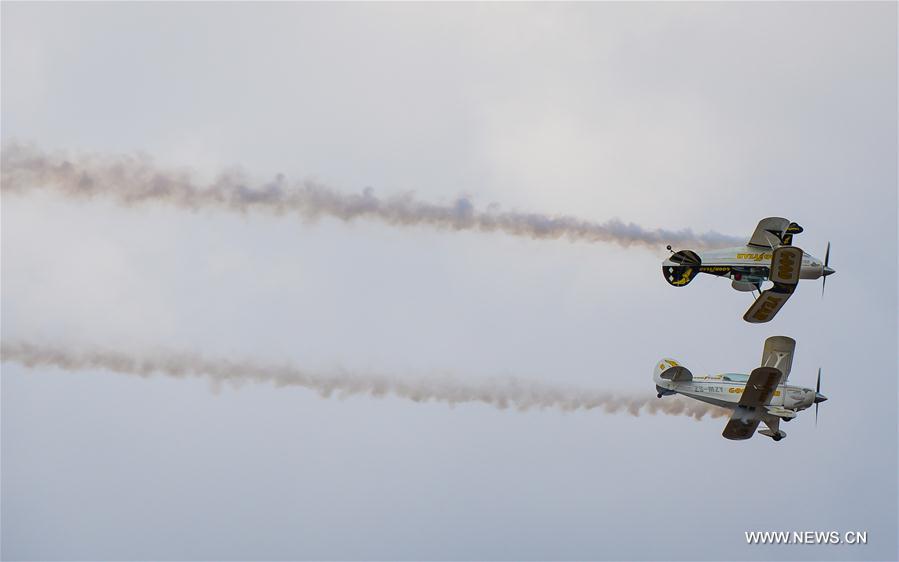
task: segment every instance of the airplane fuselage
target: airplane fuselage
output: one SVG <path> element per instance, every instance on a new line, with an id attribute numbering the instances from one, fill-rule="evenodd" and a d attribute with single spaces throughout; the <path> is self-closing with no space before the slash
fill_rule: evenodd
<path id="1" fill-rule="evenodd" d="M 772 250 L 749 246 L 697 252 L 703 262 L 699 271 L 721 275 L 723 270 L 704 271 L 708 268 L 729 268 L 728 273 L 753 272 L 764 268 L 764 279 L 768 279 L 768 271 L 772 258 Z M 824 261 L 806 252 L 803 252 L 800 279 L 818 279 L 824 275 Z"/>
<path id="2" fill-rule="evenodd" d="M 716 375 L 695 376 L 689 381 L 672 381 L 654 377 L 657 389 L 662 394 L 682 394 L 694 399 L 719 406 L 734 409 L 739 402 L 746 385 L 749 375 L 733 373 Z M 816 391 L 812 389 L 788 384 L 782 384 L 777 386 L 769 405 L 782 407 L 795 412 L 807 409 L 815 403 Z"/>
<path id="3" fill-rule="evenodd" d="M 680 256 L 683 252 L 673 255 L 662 263 L 663 275 L 670 284 L 677 286 L 685 285 L 699 273 L 703 273 L 731 279 L 735 289 L 743 291 L 758 290 L 762 282 L 769 280 L 773 249 L 747 245 L 747 246 L 687 253 L 698 259 L 693 260 Z M 799 279 L 815 280 L 834 271 L 824 265 L 824 261 L 810 254 L 803 252 Z"/>

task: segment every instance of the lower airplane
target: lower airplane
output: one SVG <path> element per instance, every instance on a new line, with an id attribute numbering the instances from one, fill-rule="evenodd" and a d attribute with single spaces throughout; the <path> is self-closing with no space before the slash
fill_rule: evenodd
<path id="1" fill-rule="evenodd" d="M 672 359 L 662 359 L 655 365 L 654 378 L 659 399 L 666 395 L 679 394 L 701 401 L 734 410 L 723 432 L 725 439 L 742 440 L 751 438 L 760 424 L 764 422 L 768 429 L 758 431 L 778 442 L 787 435 L 779 427 L 781 420 L 787 422 L 796 417 L 797 413 L 814 405 L 816 424 L 819 403 L 828 399 L 820 393 L 821 373 L 819 368 L 816 389 L 802 387 L 787 384 L 796 342 L 791 338 L 784 336 L 771 336 L 765 342 L 761 364 L 748 375 L 735 373 L 701 376 L 694 376 L 688 369 Z"/>

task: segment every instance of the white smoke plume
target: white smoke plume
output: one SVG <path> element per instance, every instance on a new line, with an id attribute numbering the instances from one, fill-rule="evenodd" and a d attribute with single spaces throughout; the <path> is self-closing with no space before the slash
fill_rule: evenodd
<path id="1" fill-rule="evenodd" d="M 58 347 L 6 341 L 0 343 L 1 361 L 18 363 L 30 368 L 56 368 L 69 371 L 100 370 L 143 377 L 162 375 L 177 378 L 205 378 L 215 385 L 228 384 L 237 386 L 249 382 L 266 383 L 281 387 L 294 386 L 314 390 L 324 397 L 334 396 L 342 398 L 358 395 L 381 397 L 391 395 L 419 402 L 441 402 L 451 405 L 467 403 L 482 403 L 501 409 L 553 409 L 565 411 L 596 410 L 608 413 L 687 415 L 696 418 L 730 416 L 730 411 L 700 402 L 674 397 L 658 399 L 651 393 L 635 395 L 617 395 L 605 392 L 552 385 L 512 378 L 505 378 L 482 381 L 468 381 L 449 376 L 426 377 L 413 380 L 374 374 L 352 374 L 342 371 L 327 373 L 313 373 L 288 364 L 268 365 L 251 362 L 207 359 L 193 353 L 167 353 L 141 357 L 113 351 L 95 350 L 73 351 Z"/>
<path id="2" fill-rule="evenodd" d="M 460 197 L 448 204 L 436 204 L 417 200 L 411 192 L 379 198 L 369 186 L 360 193 L 344 193 L 310 181 L 289 184 L 283 175 L 276 176 L 274 181 L 252 187 L 239 172 L 221 173 L 216 180 L 206 184 L 196 183 L 189 172 L 160 169 L 146 156 L 88 154 L 70 158 L 63 154 L 49 154 L 33 146 L 9 142 L 2 147 L 2 191 L 6 194 L 42 189 L 51 189 L 68 197 L 79 198 L 104 197 L 123 205 L 157 202 L 193 210 L 215 208 L 240 212 L 263 211 L 277 215 L 295 213 L 306 221 L 328 216 L 345 221 L 360 219 L 376 220 L 395 226 L 426 226 L 449 231 L 499 232 L 534 239 L 566 239 L 573 241 L 618 243 L 623 246 L 640 245 L 655 247 L 670 244 L 680 247 L 707 248 L 740 245 L 744 240 L 715 232 L 695 233 L 691 230 L 651 230 L 615 219 L 600 223 L 563 215 L 550 215 L 501 210 L 493 203 L 484 210 L 477 210 L 469 197 Z"/>

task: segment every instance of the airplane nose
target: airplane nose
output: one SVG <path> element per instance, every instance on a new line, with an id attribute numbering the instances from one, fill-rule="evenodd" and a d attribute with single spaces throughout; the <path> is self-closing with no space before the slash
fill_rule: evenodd
<path id="1" fill-rule="evenodd" d="M 827 397 L 819 393 L 816 393 L 815 396 L 814 402 L 815 404 L 826 401 L 829 399 Z"/>
<path id="2" fill-rule="evenodd" d="M 826 277 L 827 276 L 832 274 L 836 271 L 828 266 L 824 266 L 823 268 L 822 275 Z"/>

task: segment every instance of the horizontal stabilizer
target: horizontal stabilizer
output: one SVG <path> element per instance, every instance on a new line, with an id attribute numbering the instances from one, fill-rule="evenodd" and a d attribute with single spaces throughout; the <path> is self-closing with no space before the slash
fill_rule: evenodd
<path id="1" fill-rule="evenodd" d="M 782 244 L 788 246 L 792 244 L 792 239 L 794 234 L 799 234 L 804 230 L 801 226 L 792 221 L 785 231 L 782 236 Z"/>
<path id="2" fill-rule="evenodd" d="M 693 378 L 692 374 L 686 367 L 680 366 L 673 366 L 664 371 L 660 374 L 660 378 L 669 380 L 676 382 L 691 381 Z"/>

